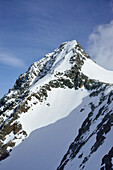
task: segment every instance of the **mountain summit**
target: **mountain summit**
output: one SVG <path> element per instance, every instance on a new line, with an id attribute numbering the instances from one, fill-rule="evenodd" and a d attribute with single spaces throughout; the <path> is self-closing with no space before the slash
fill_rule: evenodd
<path id="1" fill-rule="evenodd" d="M 0 101 L 0 159 L 1 163 L 0 166 L 1 170 L 8 170 L 6 169 L 15 170 L 29 170 L 33 169 L 46 170 L 55 170 L 53 169 L 62 170 L 64 169 L 69 170 L 79 170 L 83 169 L 87 170 L 91 169 L 93 170 L 104 169 L 109 170 L 113 169 L 113 140 L 112 135 L 113 131 L 112 127 L 113 123 L 113 72 L 105 69 L 97 65 L 83 49 L 77 41 L 73 40 L 73 41 L 63 43 L 53 52 L 45 55 L 43 59 L 32 64 L 26 72 L 19 77 L 13 87 Z"/>

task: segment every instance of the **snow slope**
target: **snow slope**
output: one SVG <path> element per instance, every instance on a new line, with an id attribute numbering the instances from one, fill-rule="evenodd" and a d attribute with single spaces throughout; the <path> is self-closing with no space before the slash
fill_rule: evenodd
<path id="1" fill-rule="evenodd" d="M 85 61 L 83 66 L 81 70 L 85 75 L 92 79 L 93 79 L 103 82 L 113 84 L 113 71 L 109 71 L 96 64 L 95 62 L 90 59 L 86 59 L 86 61 Z"/>
<path id="2" fill-rule="evenodd" d="M 31 169 L 35 170 L 39 169 L 40 170 L 55 170 L 60 162 L 60 161 L 68 147 L 72 140 L 73 141 L 78 132 L 77 132 L 81 125 L 81 122 L 87 117 L 86 113 L 90 112 L 90 109 L 87 105 L 84 111 L 85 112 L 80 112 L 81 108 L 83 108 L 86 103 L 86 101 L 90 97 L 85 97 L 82 101 L 82 103 L 71 112 L 69 114 L 67 117 L 61 119 L 55 123 L 52 124 L 42 128 L 40 128 L 31 133 L 29 137 L 24 140 L 26 141 L 24 141 L 12 151 L 11 156 L 6 159 L 8 160 L 3 161 L 0 165 L 0 169 L 3 170 L 7 170 L 7 166 L 10 170 L 15 170 L 15 166 L 17 170 L 31 170 Z"/>
<path id="3" fill-rule="evenodd" d="M 80 89 L 75 91 L 74 89 L 53 89 L 53 90 L 49 92 L 47 100 L 45 102 L 38 104 L 40 105 L 35 105 L 28 110 L 27 114 L 23 114 L 20 118 L 19 120 L 21 123 L 24 130 L 29 134 L 34 130 L 48 125 L 55 122 L 60 119 L 69 115 L 72 110 L 78 106 L 79 106 L 82 101 L 84 97 L 88 95 L 88 92 L 83 88 Z M 32 101 L 33 103 L 33 100 Z M 31 123 L 32 122 L 34 123 Z"/>

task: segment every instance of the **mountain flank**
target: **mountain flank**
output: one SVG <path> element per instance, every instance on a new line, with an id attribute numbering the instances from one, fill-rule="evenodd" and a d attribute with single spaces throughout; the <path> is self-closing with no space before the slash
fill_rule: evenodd
<path id="1" fill-rule="evenodd" d="M 3 170 L 7 170 L 7 168 L 13 170 L 16 165 L 16 170 L 23 169 L 30 170 L 34 165 L 34 169 L 48 170 L 52 169 L 61 170 L 65 169 L 68 170 L 87 170 L 91 169 L 94 170 L 113 170 L 113 127 L 113 72 L 104 69 L 96 64 L 86 52 L 85 52 L 77 41 L 73 40 L 62 44 L 56 49 L 53 52 L 46 55 L 39 61 L 33 63 L 25 73 L 20 75 L 16 81 L 12 89 L 9 89 L 9 91 L 0 101 L 0 162 L 1 160 L 0 168 Z M 33 155 L 30 157 L 30 152 Z M 33 147 L 33 146 L 35 146 L 35 151 Z"/>

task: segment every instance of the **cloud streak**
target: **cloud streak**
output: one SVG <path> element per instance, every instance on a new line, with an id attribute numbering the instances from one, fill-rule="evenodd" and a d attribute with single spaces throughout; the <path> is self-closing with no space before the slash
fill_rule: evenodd
<path id="1" fill-rule="evenodd" d="M 113 0 L 111 0 L 109 4 L 112 12 L 113 12 Z"/>
<path id="2" fill-rule="evenodd" d="M 2 63 L 2 64 L 14 67 L 24 67 L 25 65 L 24 61 L 18 58 L 8 54 L 3 54 L 5 53 L 1 54 L 0 55 L 0 63 Z"/>
<path id="3" fill-rule="evenodd" d="M 112 70 L 113 70 L 113 19 L 109 24 L 101 25 L 100 25 L 93 31 L 94 32 L 90 34 L 88 42 L 87 51 L 91 57 L 93 57 L 96 62 L 100 65 L 107 69 Z"/>

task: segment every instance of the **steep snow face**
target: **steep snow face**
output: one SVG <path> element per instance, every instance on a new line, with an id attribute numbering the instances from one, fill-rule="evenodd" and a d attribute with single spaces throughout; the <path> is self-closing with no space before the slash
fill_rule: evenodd
<path id="1" fill-rule="evenodd" d="M 66 45 L 64 45 L 64 49 L 57 55 L 56 60 L 53 65 L 51 71 L 58 71 L 63 72 L 70 69 L 72 66 L 69 61 L 70 61 L 70 59 L 74 54 L 75 52 L 72 50 L 76 47 L 77 43 L 74 39 L 73 41 L 66 43 Z"/>
<path id="2" fill-rule="evenodd" d="M 93 79 L 103 82 L 113 84 L 113 71 L 109 71 L 101 67 L 94 62 L 90 59 L 85 59 L 87 60 L 83 63 L 85 64 L 83 65 L 81 70 L 83 73 L 84 74 L 90 78 Z"/>
<path id="3" fill-rule="evenodd" d="M 83 99 L 83 98 L 87 96 L 88 94 L 87 90 L 83 87 L 82 88 L 75 91 L 74 89 L 67 89 L 69 88 L 63 89 L 53 89 L 53 90 L 49 92 L 47 100 L 45 102 L 38 104 L 40 105 L 34 105 L 32 108 L 31 106 L 32 103 L 35 102 L 35 98 L 30 102 L 28 104 L 31 108 L 32 109 L 29 109 L 27 113 L 22 115 L 19 120 L 22 125 L 23 129 L 29 134 L 34 130 L 48 125 L 55 122 L 60 119 L 64 118 L 64 117 L 68 116 L 71 111 L 78 106 L 79 106 Z"/>

